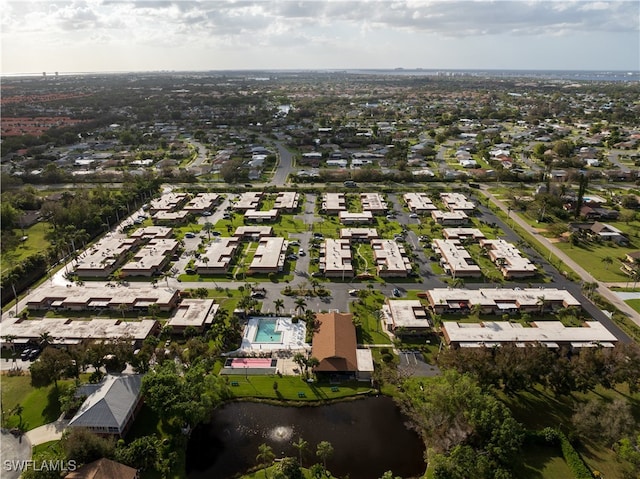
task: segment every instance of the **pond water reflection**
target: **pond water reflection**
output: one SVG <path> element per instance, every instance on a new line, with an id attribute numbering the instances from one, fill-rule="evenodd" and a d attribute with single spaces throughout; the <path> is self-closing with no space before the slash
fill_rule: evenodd
<path id="1" fill-rule="evenodd" d="M 405 426 L 406 419 L 391 399 L 386 397 L 376 397 L 316 407 L 287 407 L 245 402 L 229 404 L 216 412 L 212 422 L 195 429 L 189 441 L 187 452 L 187 473 L 189 479 L 220 479 L 229 478 L 256 465 L 259 444 L 265 443 L 271 446 L 277 457 L 289 456 L 298 458 L 298 451 L 291 445 L 301 437 L 309 443 L 309 449 L 304 456 L 305 467 L 320 461 L 315 454 L 317 444 L 321 441 L 329 441 L 335 449 L 326 466 L 337 476 L 349 475 L 350 479 L 378 479 L 385 471 L 390 470 L 404 478 L 417 477 L 424 473 L 423 445 L 418 435 Z"/>

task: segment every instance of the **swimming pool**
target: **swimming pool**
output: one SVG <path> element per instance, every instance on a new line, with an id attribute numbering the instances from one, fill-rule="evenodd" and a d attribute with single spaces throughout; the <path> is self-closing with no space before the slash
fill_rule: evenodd
<path id="1" fill-rule="evenodd" d="M 254 338 L 254 342 L 259 343 L 282 343 L 282 332 L 276 331 L 277 319 L 260 318 L 258 321 L 256 333 Z"/>

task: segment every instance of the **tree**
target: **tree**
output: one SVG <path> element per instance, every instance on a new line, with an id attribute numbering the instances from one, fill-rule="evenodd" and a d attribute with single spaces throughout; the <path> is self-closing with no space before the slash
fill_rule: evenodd
<path id="1" fill-rule="evenodd" d="M 306 367 L 306 357 L 303 353 L 297 352 L 299 353 L 295 353 L 293 357 L 293 361 L 299 366 L 301 373 Z"/>
<path id="2" fill-rule="evenodd" d="M 138 437 L 125 447 L 119 447 L 116 451 L 115 456 L 116 460 L 139 470 L 144 471 L 156 468 L 162 457 L 162 453 L 160 440 L 154 435 Z"/>
<path id="3" fill-rule="evenodd" d="M 74 460 L 79 464 L 85 464 L 104 457 L 113 459 L 115 451 L 115 442 L 113 438 L 104 438 L 99 436 L 84 428 L 72 428 L 65 431 L 61 440 L 62 447 L 68 460 Z"/>
<path id="4" fill-rule="evenodd" d="M 289 457 L 284 457 L 278 464 L 276 471 L 276 479 L 305 479 L 301 467 L 297 461 L 293 458 Z"/>
<path id="5" fill-rule="evenodd" d="M 30 367 L 31 380 L 31 384 L 36 387 L 46 386 L 53 383 L 57 390 L 58 385 L 57 381 L 66 376 L 73 370 L 73 360 L 68 352 L 55 348 L 46 348 L 40 356 L 39 360 L 32 363 Z"/>
<path id="6" fill-rule="evenodd" d="M 43 349 L 50 345 L 53 339 L 48 331 L 47 331 L 40 333 L 39 340 L 39 344 L 42 349 Z"/>
<path id="7" fill-rule="evenodd" d="M 256 460 L 259 465 L 265 469 L 270 466 L 275 458 L 275 454 L 270 446 L 264 443 L 261 443 L 258 449 L 259 451 L 256 457 Z M 266 477 L 266 470 L 265 475 Z"/>
<path id="8" fill-rule="evenodd" d="M 300 315 L 304 314 L 304 312 L 307 306 L 307 304 L 304 298 L 296 298 L 295 303 L 296 309 Z"/>
<path id="9" fill-rule="evenodd" d="M 156 303 L 153 303 L 149 304 L 147 309 L 149 314 L 155 319 L 158 314 L 160 310 L 160 308 L 158 304 Z"/>
<path id="10" fill-rule="evenodd" d="M 608 270 L 610 265 L 613 264 L 613 258 L 610 256 L 606 256 L 601 259 L 602 263 L 606 265 L 604 269 Z"/>
<path id="11" fill-rule="evenodd" d="M 637 423 L 633 416 L 631 406 L 626 400 L 619 399 L 609 402 L 602 401 L 594 398 L 589 401 L 583 406 L 578 408 L 572 419 L 574 426 L 579 433 L 597 442 L 603 441 L 607 447 L 612 447 L 616 442 L 637 430 Z"/>
<path id="12" fill-rule="evenodd" d="M 281 299 L 277 299 L 275 300 L 274 301 L 274 306 L 276 315 L 279 315 L 281 310 L 284 308 L 284 301 Z"/>
<path id="13" fill-rule="evenodd" d="M 323 462 L 323 466 L 326 471 L 327 465 L 327 460 L 334 454 L 334 449 L 331 443 L 327 441 L 321 441 L 317 446 L 316 454 Z"/>
<path id="14" fill-rule="evenodd" d="M 211 239 L 211 232 L 213 228 L 213 226 L 209 221 L 205 222 L 202 229 L 207 232 L 209 242 Z"/>
<path id="15" fill-rule="evenodd" d="M 300 466 L 303 466 L 303 456 L 306 451 L 307 450 L 309 445 L 307 441 L 306 441 L 301 437 L 299 437 L 298 441 L 293 443 L 294 448 L 298 451 L 299 457 L 299 462 Z"/>

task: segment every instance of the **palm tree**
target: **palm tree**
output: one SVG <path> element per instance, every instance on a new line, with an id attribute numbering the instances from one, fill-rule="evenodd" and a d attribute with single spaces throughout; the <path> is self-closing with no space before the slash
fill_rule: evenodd
<path id="1" fill-rule="evenodd" d="M 299 353 L 294 354 L 293 358 L 292 358 L 295 363 L 299 366 L 301 372 L 303 371 L 306 366 L 307 363 L 305 355 L 303 353 L 297 352 Z"/>
<path id="2" fill-rule="evenodd" d="M 293 443 L 294 448 L 296 448 L 299 454 L 299 463 L 302 468 L 303 465 L 303 455 L 306 450 L 307 450 L 309 445 L 308 442 L 301 437 L 299 437 L 298 441 Z"/>
<path id="3" fill-rule="evenodd" d="M 17 338 L 17 336 L 15 335 L 6 335 L 4 336 L 3 337 L 4 341 L 9 344 L 12 354 L 15 354 L 15 345 L 14 343 Z"/>
<path id="4" fill-rule="evenodd" d="M 126 303 L 119 303 L 117 308 L 120 312 L 121 311 L 123 319 L 125 316 L 125 311 L 126 313 L 129 309 L 129 305 Z"/>
<path id="5" fill-rule="evenodd" d="M 203 226 L 203 230 L 207 232 L 208 238 L 209 242 L 210 241 L 211 231 L 213 228 L 213 226 L 209 221 L 205 222 Z"/>
<path id="6" fill-rule="evenodd" d="M 258 447 L 259 452 L 257 456 L 256 455 L 256 460 L 260 466 L 264 467 L 265 471 L 265 477 L 267 476 L 266 469 L 268 467 L 272 464 L 274 459 L 275 459 L 275 455 L 271 447 L 264 443 L 263 443 Z"/>
<path id="7" fill-rule="evenodd" d="M 280 311 L 284 308 L 284 301 L 281 299 L 275 299 L 274 302 L 275 311 L 276 315 L 279 315 Z"/>
<path id="8" fill-rule="evenodd" d="M 306 362 L 306 367 L 309 369 L 313 370 L 315 367 L 319 366 L 320 362 L 318 359 L 318 358 L 311 356 Z M 308 371 L 309 370 L 305 371 L 308 372 Z"/>
<path id="9" fill-rule="evenodd" d="M 612 263 L 613 265 L 613 258 L 609 256 L 604 256 L 601 261 L 606 265 L 605 269 L 608 270 L 609 267 Z"/>
<path id="10" fill-rule="evenodd" d="M 39 343 L 41 348 L 43 349 L 50 345 L 53 338 L 51 336 L 49 332 L 45 331 L 45 332 L 41 333 L 39 337 L 40 342 Z"/>
<path id="11" fill-rule="evenodd" d="M 542 316 L 544 310 L 545 302 L 546 299 L 544 295 L 538 296 L 536 304 L 540 306 L 540 308 L 539 312 Z"/>
<path id="12" fill-rule="evenodd" d="M 301 315 L 303 314 L 307 306 L 307 304 L 304 298 L 297 298 L 295 301 L 296 309 L 299 313 Z"/>
<path id="13" fill-rule="evenodd" d="M 334 449 L 330 442 L 326 441 L 321 441 L 317 446 L 316 454 L 323 462 L 324 468 L 326 471 L 326 462 L 329 457 L 334 453 Z"/>
<path id="14" fill-rule="evenodd" d="M 160 309 L 159 305 L 157 303 L 153 303 L 148 305 L 148 313 L 155 319 Z"/>

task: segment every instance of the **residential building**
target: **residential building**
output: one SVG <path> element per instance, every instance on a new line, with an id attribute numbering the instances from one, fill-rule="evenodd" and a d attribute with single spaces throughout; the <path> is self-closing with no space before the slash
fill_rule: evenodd
<path id="1" fill-rule="evenodd" d="M 463 225 L 468 223 L 469 219 L 467 215 L 464 211 L 447 211 L 435 210 L 431 212 L 432 218 L 439 224 L 445 226 L 456 226 Z"/>
<path id="2" fill-rule="evenodd" d="M 427 213 L 431 211 L 437 210 L 436 206 L 432 202 L 431 198 L 425 193 L 420 192 L 418 193 L 407 193 L 402 196 L 406 204 L 410 211 L 417 213 Z"/>
<path id="3" fill-rule="evenodd" d="M 279 216 L 280 210 L 276 208 L 264 211 L 260 211 L 252 209 L 246 210 L 244 214 L 245 221 L 253 221 L 261 223 L 264 222 L 272 222 L 276 220 Z"/>
<path id="4" fill-rule="evenodd" d="M 247 226 L 241 226 L 236 229 L 234 233 L 234 236 L 243 240 L 248 239 L 252 241 L 257 241 L 262 238 L 269 236 L 273 236 L 273 228 L 270 226 L 257 226 L 249 225 Z"/>
<path id="5" fill-rule="evenodd" d="M 76 258 L 76 263 L 74 270 L 77 275 L 82 278 L 106 278 L 114 272 L 123 262 L 127 253 L 142 243 L 139 238 L 121 238 L 111 235 L 107 235 L 98 242 L 88 248 Z"/>
<path id="6" fill-rule="evenodd" d="M 172 334 L 182 334 L 187 327 L 194 327 L 200 334 L 212 324 L 220 305 L 215 303 L 213 299 L 183 299 L 167 323 L 172 329 Z"/>
<path id="7" fill-rule="evenodd" d="M 102 458 L 95 461 L 82 465 L 77 469 L 66 474 L 65 479 L 139 479 L 139 475 L 137 469 L 106 458 Z"/>
<path id="8" fill-rule="evenodd" d="M 581 308 L 581 303 L 567 291 L 553 288 L 533 288 L 515 289 L 500 288 L 472 290 L 460 288 L 438 288 L 426 291 L 426 296 L 433 311 L 438 314 L 449 313 L 457 313 L 468 314 L 473 307 L 477 305 L 483 314 L 498 314 L 522 312 L 537 313 L 571 307 Z"/>
<path id="9" fill-rule="evenodd" d="M 375 239 L 370 242 L 372 248 L 377 271 L 380 277 L 407 277 L 412 270 L 411 262 L 407 256 L 403 246 L 393 240 L 385 239 Z"/>
<path id="10" fill-rule="evenodd" d="M 245 192 L 240 195 L 239 200 L 232 206 L 236 211 L 257 210 L 258 208 L 263 195 L 263 193 L 259 192 Z"/>
<path id="11" fill-rule="evenodd" d="M 448 344 L 454 347 L 491 347 L 509 344 L 513 344 L 519 347 L 530 345 L 540 344 L 551 348 L 568 347 L 572 348 L 593 347 L 613 347 L 618 339 L 611 333 L 599 321 L 585 321 L 582 326 L 574 327 L 568 327 L 557 321 L 543 321 L 533 322 L 530 327 L 525 327 L 521 324 L 504 321 L 473 323 L 460 323 L 453 321 L 444 321 L 441 329 Z"/>
<path id="12" fill-rule="evenodd" d="M 464 241 L 466 240 L 476 242 L 485 239 L 485 235 L 478 229 L 474 228 L 469 228 L 460 227 L 456 228 L 444 228 L 443 231 L 444 238 L 448 240 L 459 240 Z"/>
<path id="13" fill-rule="evenodd" d="M 325 239 L 324 243 L 321 245 L 319 267 L 327 277 L 352 277 L 354 273 L 352 262 L 352 257 L 350 244 L 349 240 L 343 239 Z"/>
<path id="14" fill-rule="evenodd" d="M 274 205 L 274 209 L 290 213 L 294 212 L 298 208 L 300 196 L 298 192 L 279 192 Z"/>
<path id="15" fill-rule="evenodd" d="M 165 193 L 159 198 L 151 201 L 149 209 L 150 214 L 154 215 L 158 212 L 163 211 L 175 211 L 179 209 L 186 203 L 188 199 L 188 195 L 185 193 Z"/>
<path id="16" fill-rule="evenodd" d="M 188 221 L 190 214 L 187 210 L 180 210 L 178 211 L 157 211 L 152 217 L 155 224 L 160 225 L 173 225 L 186 223 Z"/>
<path id="17" fill-rule="evenodd" d="M 400 336 L 423 334 L 430 331 L 432 327 L 429 320 L 427 311 L 422 303 L 418 300 L 394 300 L 387 298 L 385 304 L 382 306 L 383 320 L 388 331 Z"/>
<path id="18" fill-rule="evenodd" d="M 506 279 L 531 277 L 537 275 L 537 267 L 527 258 L 522 256 L 519 250 L 512 244 L 501 239 L 491 240 L 485 239 L 480 241 L 480 246 L 486 249 L 491 260 L 496 265 Z"/>
<path id="19" fill-rule="evenodd" d="M 481 277 L 482 273 L 481 269 L 475 262 L 467 250 L 461 244 L 459 240 L 449 240 L 435 239 L 432 243 L 432 248 L 436 254 L 440 255 L 440 263 L 443 267 L 446 273 L 454 277 Z"/>
<path id="20" fill-rule="evenodd" d="M 105 309 L 131 311 L 147 311 L 150 305 L 157 304 L 160 311 L 170 311 L 177 305 L 179 298 L 178 291 L 165 288 L 157 288 L 149 286 L 143 286 L 134 288 L 124 287 L 111 287 L 104 285 L 67 286 L 50 286 L 46 288 L 37 288 L 29 297 L 26 307 L 32 310 L 47 310 L 47 309 L 80 311 Z"/>
<path id="21" fill-rule="evenodd" d="M 177 252 L 179 245 L 178 241 L 174 239 L 153 239 L 134 254 L 133 258 L 120 269 L 125 276 L 146 276 L 148 277 L 161 274 L 162 270 L 169 264 L 173 255 Z"/>
<path id="22" fill-rule="evenodd" d="M 51 339 L 51 344 L 62 347 L 67 347 L 95 341 L 107 341 L 116 338 L 126 338 L 134 343 L 139 348 L 147 337 L 158 334 L 161 325 L 156 321 L 147 319 L 136 321 L 126 321 L 118 319 L 103 318 L 85 319 L 53 318 L 47 317 L 43 318 L 26 320 L 19 317 L 14 317 L 2 321 L 2 329 L 3 335 L 0 339 L 1 347 L 8 347 L 5 337 L 14 337 L 12 344 L 16 345 L 39 344 L 42 333 L 48 333 Z"/>
<path id="23" fill-rule="evenodd" d="M 284 268 L 286 253 L 288 245 L 288 241 L 281 237 L 265 237 L 260 240 L 257 248 L 249 267 L 249 273 L 272 273 L 282 272 Z"/>
<path id="24" fill-rule="evenodd" d="M 220 201 L 222 197 L 216 193 L 199 193 L 194 197 L 184 206 L 184 210 L 192 213 L 196 213 L 211 212 Z"/>
<path id="25" fill-rule="evenodd" d="M 68 428 L 83 428 L 100 435 L 124 437 L 129 429 L 141 404 L 141 396 L 142 375 L 135 374 L 117 375 L 108 374 L 101 383 L 84 385 L 79 388 L 76 394 L 87 397 L 77 412 L 69 422 Z"/>
<path id="26" fill-rule="evenodd" d="M 173 237 L 173 230 L 171 227 L 155 226 L 146 226 L 148 227 L 139 228 L 130 235 L 131 238 L 137 238 L 143 240 L 157 239 L 164 238 L 169 238 Z"/>
<path id="27" fill-rule="evenodd" d="M 373 223 L 373 215 L 371 211 L 356 212 L 340 211 L 338 215 L 339 215 L 339 220 L 341 223 L 346 225 L 351 224 Z"/>
<path id="28" fill-rule="evenodd" d="M 340 239 L 346 239 L 353 242 L 370 242 L 370 240 L 379 238 L 379 236 L 376 228 L 340 228 Z"/>
<path id="29" fill-rule="evenodd" d="M 223 274 L 228 271 L 232 261 L 238 250 L 241 240 L 237 237 L 217 237 L 210 244 L 206 246 L 205 252 L 201 254 L 200 258 L 196 259 L 194 264 L 198 274 Z"/>
<path id="30" fill-rule="evenodd" d="M 453 212 L 458 211 L 462 211 L 466 213 L 470 213 L 474 210 L 476 206 L 473 202 L 468 200 L 464 194 L 453 192 L 445 192 L 440 194 L 440 198 L 448 209 Z"/>
<path id="31" fill-rule="evenodd" d="M 347 210 L 346 203 L 346 199 L 344 194 L 340 193 L 324 193 L 322 197 L 322 204 L 321 209 L 323 213 L 328 214 L 339 214 L 339 213 Z"/>
<path id="32" fill-rule="evenodd" d="M 360 193 L 360 199 L 362 206 L 363 212 L 370 212 L 374 215 L 381 215 L 386 214 L 388 207 L 381 194 L 377 193 Z"/>

